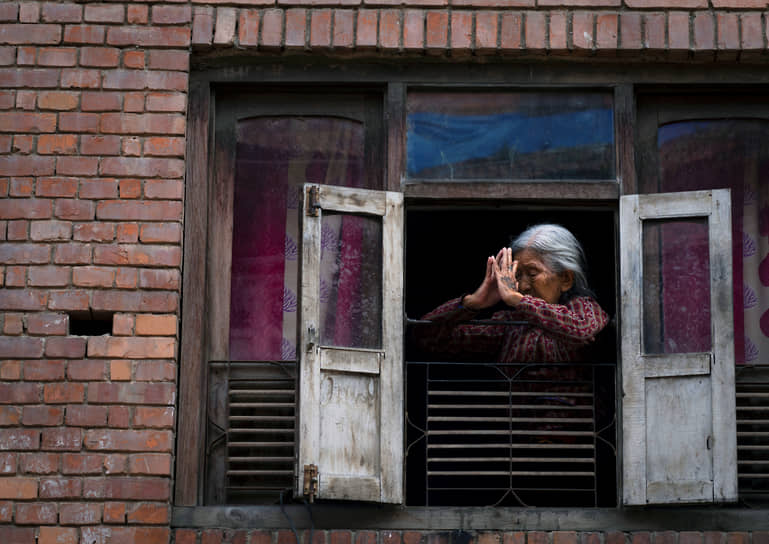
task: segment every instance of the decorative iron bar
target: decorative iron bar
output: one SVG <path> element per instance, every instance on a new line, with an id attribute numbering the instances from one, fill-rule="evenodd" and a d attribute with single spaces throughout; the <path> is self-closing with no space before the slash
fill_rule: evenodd
<path id="1" fill-rule="evenodd" d="M 407 366 L 408 377 L 407 422 L 407 501 L 411 504 L 438 505 L 577 506 L 608 506 L 616 504 L 616 465 L 615 364 L 525 364 L 409 362 Z"/>
<path id="2" fill-rule="evenodd" d="M 759 366 L 746 366 L 738 365 L 736 375 L 737 447 L 738 492 L 741 503 L 751 506 L 766 506 L 769 502 L 769 365 Z"/>

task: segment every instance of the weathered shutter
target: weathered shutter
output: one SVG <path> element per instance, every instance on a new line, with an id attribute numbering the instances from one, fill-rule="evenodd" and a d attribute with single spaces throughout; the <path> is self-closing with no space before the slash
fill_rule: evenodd
<path id="1" fill-rule="evenodd" d="M 737 500 L 736 444 L 730 195 L 728 190 L 674 193 L 624 196 L 620 201 L 622 344 L 623 497 L 626 505 L 696 502 L 721 502 Z M 695 320 L 706 314 L 709 299 L 709 327 L 708 349 L 696 350 L 677 349 L 674 340 L 662 350 L 648 349 L 648 335 L 678 326 L 685 331 L 685 323 L 676 324 L 670 314 L 676 314 L 677 310 L 654 312 L 648 302 L 656 297 L 664 299 L 677 275 L 688 274 L 687 245 L 664 244 L 688 228 L 681 220 L 699 221 L 703 229 L 703 263 L 701 298 L 706 304 L 687 310 L 688 319 Z M 667 266 L 678 258 L 683 266 L 668 268 L 655 286 L 650 279 L 650 268 Z M 695 298 L 695 294 L 682 289 L 671 295 Z M 665 240 L 661 230 L 654 231 L 660 225 L 669 229 Z M 689 339 L 683 334 L 678 344 L 686 345 Z M 670 304 L 670 300 L 660 300 L 660 304 Z"/>
<path id="2" fill-rule="evenodd" d="M 307 489 L 317 498 L 401 503 L 403 499 L 403 309 L 402 305 L 403 197 L 398 193 L 306 184 L 304 194 L 300 339 L 298 352 L 300 361 L 297 493 L 302 496 Z M 381 223 L 381 254 L 372 258 L 382 274 L 361 278 L 360 288 L 377 294 L 381 311 L 377 311 L 374 336 L 376 345 L 365 347 L 334 345 L 324 338 L 324 323 L 321 319 L 321 301 L 329 286 L 321 285 L 322 241 L 328 238 L 323 222 L 325 216 L 341 215 Z M 317 482 L 305 482 L 305 467 L 317 466 Z"/>

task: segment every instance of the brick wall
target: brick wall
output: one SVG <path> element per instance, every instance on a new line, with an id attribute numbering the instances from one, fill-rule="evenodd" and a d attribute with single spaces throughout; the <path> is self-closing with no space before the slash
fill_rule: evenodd
<path id="1" fill-rule="evenodd" d="M 0 376 L 0 542 L 80 543 L 167 542 L 174 536 L 169 526 L 173 458 L 181 268 L 185 117 L 190 55 L 230 50 L 237 55 L 292 53 L 374 56 L 435 55 L 468 60 L 474 56 L 595 56 L 682 61 L 760 62 L 768 58 L 765 0 L 548 0 L 451 0 L 424 0 L 420 2 L 341 0 L 199 0 L 166 2 L 0 2 Z M 293 533 L 178 530 L 176 542 L 256 542 L 262 544 L 291 542 Z M 413 544 L 424 539 L 420 533 L 318 532 L 316 538 L 333 543 Z M 111 319 L 111 335 L 72 335 L 74 322 L 92 318 Z M 530 543 L 571 544 L 576 533 L 529 533 Z M 708 542 L 748 543 L 747 533 L 703 537 Z M 579 534 L 584 544 L 615 543 L 612 535 Z M 752 544 L 766 543 L 766 533 L 755 533 Z M 522 536 L 495 535 L 516 544 Z M 427 541 L 443 542 L 445 535 L 426 537 Z M 634 534 L 633 544 L 650 540 Z"/>

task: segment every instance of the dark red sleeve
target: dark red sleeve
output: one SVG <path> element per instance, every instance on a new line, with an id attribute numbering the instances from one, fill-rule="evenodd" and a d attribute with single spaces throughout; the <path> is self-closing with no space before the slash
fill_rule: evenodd
<path id="1" fill-rule="evenodd" d="M 541 299 L 525 295 L 516 308 L 530 324 L 549 332 L 553 335 L 574 341 L 589 342 L 608 324 L 609 317 L 596 301 L 589 297 L 576 297 L 565 305 L 548 303 Z"/>

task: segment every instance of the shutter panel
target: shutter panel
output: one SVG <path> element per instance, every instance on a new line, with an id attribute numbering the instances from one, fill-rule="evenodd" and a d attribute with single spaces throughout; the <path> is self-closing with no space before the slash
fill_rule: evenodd
<path id="1" fill-rule="evenodd" d="M 736 443 L 730 196 L 728 189 L 679 193 L 624 196 L 620 201 L 623 417 L 623 498 L 626 505 L 732 501 L 737 499 Z"/>
<path id="2" fill-rule="evenodd" d="M 320 498 L 403 503 L 403 309 L 402 305 L 403 197 L 398 193 L 306 184 L 304 198 L 301 296 L 299 410 L 297 494 L 304 494 L 304 466 L 315 465 L 318 470 L 316 496 Z M 332 262 L 335 249 L 348 256 L 346 262 Z M 349 309 L 357 304 L 359 310 Z"/>

